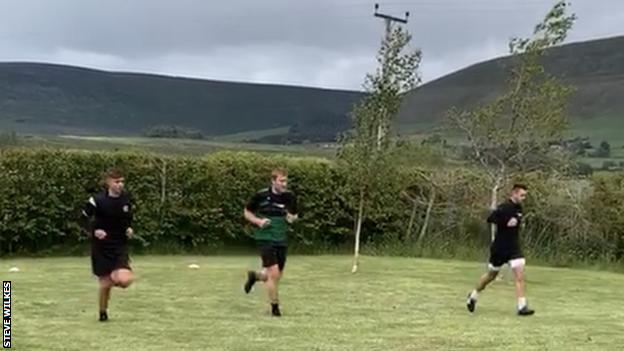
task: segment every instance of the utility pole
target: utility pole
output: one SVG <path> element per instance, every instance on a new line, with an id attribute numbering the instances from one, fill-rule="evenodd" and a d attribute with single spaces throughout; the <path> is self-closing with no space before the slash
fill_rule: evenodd
<path id="1" fill-rule="evenodd" d="M 404 18 L 400 18 L 385 14 L 379 13 L 379 5 L 377 2 L 375 5 L 375 11 L 374 16 L 380 18 L 384 19 L 386 23 L 386 36 L 388 36 L 391 25 L 391 22 L 398 22 L 403 24 L 407 24 L 409 16 L 410 13 L 407 11 Z"/>
<path id="2" fill-rule="evenodd" d="M 407 24 L 409 16 L 409 11 L 405 11 L 405 17 L 401 18 L 381 13 L 379 13 L 379 5 L 380 4 L 376 3 L 374 8 L 375 8 L 374 16 L 378 18 L 384 19 L 385 25 L 385 32 L 384 41 L 385 43 L 389 42 L 391 34 L 392 28 L 392 22 L 397 22 L 403 24 Z M 380 150 L 382 141 L 383 138 L 389 129 L 389 121 L 387 121 L 387 118 L 383 118 L 384 123 L 379 123 L 378 127 L 377 136 L 377 149 Z M 382 80 L 385 84 L 387 82 L 386 65 L 388 52 L 387 49 L 384 55 L 384 59 L 382 73 Z M 382 110 L 379 112 L 383 115 L 386 112 Z"/>

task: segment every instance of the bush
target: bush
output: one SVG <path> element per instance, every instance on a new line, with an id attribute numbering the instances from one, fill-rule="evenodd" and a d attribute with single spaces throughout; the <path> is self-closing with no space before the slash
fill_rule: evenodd
<path id="1" fill-rule="evenodd" d="M 355 209 L 346 200 L 346 172 L 330 161 L 309 158 L 292 158 L 233 152 L 218 153 L 205 157 L 175 157 L 138 153 L 104 153 L 11 149 L 0 152 L 0 253 L 40 253 L 55 247 L 67 252 L 86 243 L 87 238 L 79 226 L 80 211 L 90 194 L 100 189 L 100 173 L 108 167 L 117 166 L 126 171 L 128 188 L 135 200 L 135 229 L 140 247 L 167 247 L 181 249 L 245 246 L 252 245 L 251 227 L 243 221 L 242 212 L 245 203 L 255 192 L 268 185 L 268 174 L 274 166 L 286 167 L 290 173 L 292 190 L 298 195 L 302 218 L 289 233 L 291 244 L 307 251 L 333 250 L 352 245 Z M 489 242 L 489 231 L 484 219 L 488 211 L 489 185 L 486 176 L 477 170 L 445 167 L 437 169 L 403 168 L 388 180 L 387 191 L 376 197 L 363 228 L 363 249 L 378 253 L 420 254 L 466 257 L 466 251 L 482 257 Z M 529 174 L 523 179 L 530 187 L 522 237 L 527 255 L 563 264 L 579 261 L 621 260 L 624 255 L 624 172 L 592 175 L 586 179 L 552 179 L 539 174 Z M 423 228 L 429 203 L 431 209 L 425 231 Z"/>
<path id="2" fill-rule="evenodd" d="M 579 162 L 575 164 L 574 164 L 572 168 L 570 173 L 573 175 L 582 176 L 589 176 L 593 174 L 593 169 L 591 165 L 583 162 Z"/>
<path id="3" fill-rule="evenodd" d="M 272 167 L 279 165 L 290 169 L 293 189 L 300 197 L 302 215 L 310 220 L 302 221 L 293 228 L 293 241 L 306 245 L 319 244 L 324 241 L 344 241 L 345 228 L 349 228 L 349 215 L 335 204 L 339 203 L 335 190 L 340 178 L 329 163 L 306 159 L 291 159 L 242 153 L 222 153 L 203 158 L 167 157 L 144 154 L 124 153 L 105 154 L 84 152 L 11 150 L 1 151 L 0 168 L 0 185 L 5 189 L 0 196 L 0 209 L 3 217 L 0 223 L 0 252 L 38 252 L 57 245 L 74 245 L 84 243 L 87 239 L 78 224 L 80 210 L 92 192 L 99 191 L 100 172 L 113 165 L 124 169 L 127 175 L 127 187 L 136 201 L 135 228 L 139 240 L 143 245 L 180 243 L 189 247 L 203 245 L 246 244 L 250 239 L 251 230 L 242 219 L 242 211 L 246 201 L 258 190 L 268 185 L 268 175 Z"/>

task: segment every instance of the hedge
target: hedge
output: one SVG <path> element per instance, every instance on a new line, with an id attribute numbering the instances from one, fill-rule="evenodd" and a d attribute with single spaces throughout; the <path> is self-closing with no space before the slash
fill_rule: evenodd
<path id="1" fill-rule="evenodd" d="M 43 252 L 52 248 L 69 248 L 86 244 L 88 238 L 79 226 L 80 210 L 90 195 L 100 190 L 101 173 L 112 165 L 122 168 L 126 172 L 127 187 L 135 200 L 135 246 L 178 245 L 182 247 L 222 247 L 251 245 L 251 227 L 243 221 L 242 212 L 245 202 L 258 190 L 267 186 L 271 169 L 279 165 L 289 170 L 291 188 L 298 196 L 302 218 L 289 232 L 290 242 L 297 246 L 318 249 L 344 247 L 352 242 L 354 208 L 342 195 L 347 187 L 344 171 L 330 161 L 312 158 L 295 158 L 240 152 L 224 152 L 201 157 L 164 156 L 144 153 L 107 153 L 38 149 L 0 149 L 0 250 L 1 254 Z M 369 213 L 363 227 L 364 247 L 380 249 L 382 253 L 418 254 L 432 252 L 449 256 L 468 251 L 479 257 L 485 256 L 489 235 L 485 221 L 489 193 L 487 179 L 478 170 L 454 169 L 403 170 L 395 175 L 406 188 L 382 197 Z M 596 175 L 586 180 L 550 178 L 537 174 L 526 177 L 530 190 L 525 225 L 522 235 L 527 253 L 564 264 L 573 261 L 622 260 L 624 223 L 624 175 L 617 173 L 607 175 Z M 426 234 L 419 238 L 427 206 L 432 195 L 434 199 Z M 435 179 L 435 192 L 432 191 L 431 179 Z"/>
<path id="2" fill-rule="evenodd" d="M 307 219 L 294 226 L 290 240 L 309 245 L 323 241 L 333 242 L 344 240 L 344 234 L 350 220 L 345 208 L 341 207 L 335 192 L 337 180 L 335 169 L 327 162 L 311 159 L 290 159 L 243 153 L 222 153 L 203 158 L 181 157 L 165 157 L 156 155 L 135 153 L 94 153 L 53 150 L 5 150 L 0 153 L 0 186 L 5 190 L 0 193 L 0 208 L 2 215 L 0 224 L 1 252 L 37 252 L 54 246 L 79 244 L 88 240 L 79 225 L 80 211 L 90 194 L 101 190 L 101 172 L 112 166 L 120 167 L 126 174 L 127 187 L 135 200 L 135 229 L 138 241 L 145 245 L 159 243 L 176 242 L 191 246 L 249 242 L 252 229 L 242 220 L 242 211 L 246 201 L 258 190 L 267 186 L 271 169 L 275 166 L 283 166 L 290 171 L 293 191 L 299 195 L 303 215 Z"/>

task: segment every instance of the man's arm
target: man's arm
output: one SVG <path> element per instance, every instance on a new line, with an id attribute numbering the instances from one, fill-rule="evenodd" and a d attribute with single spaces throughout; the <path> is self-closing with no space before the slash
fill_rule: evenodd
<path id="1" fill-rule="evenodd" d="M 86 202 L 82 211 L 82 225 L 83 229 L 87 232 L 88 236 L 94 236 L 101 240 L 105 238 L 107 234 L 103 229 L 95 228 L 94 223 L 93 217 L 95 214 L 97 206 L 97 201 L 95 197 L 90 197 L 88 201 Z"/>
<path id="2" fill-rule="evenodd" d="M 126 214 L 124 218 L 124 225 L 127 237 L 131 237 L 135 234 L 132 228 L 132 224 L 134 216 L 133 214 L 134 212 L 134 205 L 132 196 L 128 193 L 126 196 L 128 197 L 127 206 L 128 206 Z"/>
<path id="3" fill-rule="evenodd" d="M 487 218 L 487 223 L 492 224 L 498 224 L 499 221 L 503 211 L 502 210 L 502 206 L 498 206 L 497 208 L 490 212 L 489 216 Z"/>
<path id="4" fill-rule="evenodd" d="M 94 230 L 93 225 L 93 217 L 95 213 L 96 207 L 96 202 L 94 197 L 90 197 L 88 201 L 85 203 L 81 213 L 81 219 L 80 224 L 84 231 L 90 236 L 92 235 Z"/>
<path id="5" fill-rule="evenodd" d="M 297 200 L 295 195 L 291 193 L 290 194 L 290 195 L 286 210 L 287 211 L 286 218 L 287 222 L 292 223 L 298 219 L 299 218 L 299 214 Z"/>
<path id="6" fill-rule="evenodd" d="M 244 209 L 244 218 L 250 223 L 259 227 L 262 227 L 266 225 L 271 221 L 265 218 L 260 218 L 255 215 L 255 212 L 258 208 L 259 204 L 261 200 L 261 196 L 257 193 L 247 204 Z"/>
<path id="7" fill-rule="evenodd" d="M 491 224 L 495 224 L 498 223 L 498 219 L 500 215 L 500 212 L 498 208 L 491 212 L 487 219 L 487 222 Z"/>
<path id="8" fill-rule="evenodd" d="M 491 224 L 501 225 L 505 225 L 508 227 L 514 227 L 518 225 L 518 220 L 512 212 L 512 209 L 504 204 L 502 204 L 495 209 L 487 218 L 487 222 Z"/>
<path id="9" fill-rule="evenodd" d="M 260 227 L 264 224 L 267 219 L 262 219 L 258 217 L 252 212 L 249 209 L 245 208 L 244 211 L 244 218 L 250 223 Z"/>

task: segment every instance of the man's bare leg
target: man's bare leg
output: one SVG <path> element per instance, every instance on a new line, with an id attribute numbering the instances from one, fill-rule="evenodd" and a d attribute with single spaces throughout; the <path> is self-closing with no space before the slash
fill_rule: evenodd
<path id="1" fill-rule="evenodd" d="M 282 316 L 279 308 L 278 285 L 281 274 L 279 270 L 278 265 L 274 265 L 266 269 L 267 279 L 265 283 L 267 293 L 272 310 L 272 314 L 275 316 Z"/>
<path id="2" fill-rule="evenodd" d="M 484 290 L 491 282 L 495 280 L 499 273 L 499 271 L 494 270 L 490 270 L 481 276 L 478 283 L 477 284 L 475 289 L 478 293 Z"/>
<path id="3" fill-rule="evenodd" d="M 474 312 L 479 293 L 483 291 L 491 282 L 495 280 L 498 275 L 499 268 L 494 267 L 490 267 L 489 271 L 480 277 L 479 281 L 476 286 L 474 290 L 469 294 L 467 303 L 467 307 L 470 312 Z"/>
<path id="4" fill-rule="evenodd" d="M 247 280 L 245 284 L 244 285 L 244 289 L 245 293 L 249 293 L 257 281 L 266 282 L 268 278 L 266 271 L 266 268 L 264 268 L 260 271 L 251 271 L 251 270 L 247 272 Z"/>
<path id="5" fill-rule="evenodd" d="M 528 308 L 528 306 L 525 294 L 525 284 L 524 275 L 525 259 L 515 259 L 510 262 L 514 276 L 516 295 L 518 303 L 517 307 L 519 315 L 525 316 L 534 314 L 534 311 Z"/>
<path id="6" fill-rule="evenodd" d="M 110 297 L 110 291 L 114 284 L 109 275 L 105 277 L 99 277 L 99 312 L 100 316 L 99 320 L 104 321 L 108 320 L 107 312 L 108 304 Z"/>
<path id="7" fill-rule="evenodd" d="M 275 316 L 282 316 L 279 308 L 278 285 L 282 275 L 278 265 L 274 265 L 272 266 L 263 268 L 261 271 L 256 272 L 252 271 L 248 271 L 248 279 L 244 286 L 244 292 L 249 293 L 254 284 L 258 281 L 264 282 L 266 289 L 269 301 L 271 305 L 272 313 Z"/>
<path id="8" fill-rule="evenodd" d="M 120 287 L 124 289 L 130 286 L 134 280 L 134 276 L 131 270 L 123 268 L 115 270 L 111 274 L 111 279 L 115 286 Z"/>

